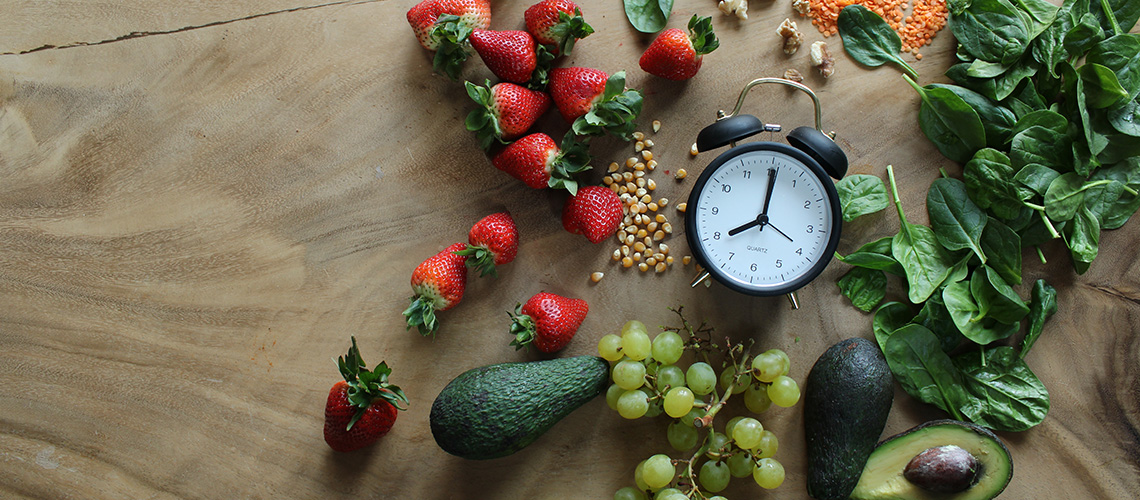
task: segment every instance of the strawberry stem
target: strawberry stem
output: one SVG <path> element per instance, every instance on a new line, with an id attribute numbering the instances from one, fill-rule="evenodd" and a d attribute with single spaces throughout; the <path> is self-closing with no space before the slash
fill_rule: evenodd
<path id="1" fill-rule="evenodd" d="M 346 431 L 351 430 L 353 426 L 365 413 L 375 400 L 379 399 L 393 406 L 398 410 L 406 410 L 408 400 L 401 388 L 388 382 L 388 377 L 392 371 L 383 360 L 373 371 L 368 370 L 364 361 L 361 356 L 355 337 L 352 336 L 352 345 L 346 355 L 338 358 L 339 371 L 348 385 L 347 396 L 349 403 L 358 409 L 346 427 Z"/>
<path id="2" fill-rule="evenodd" d="M 488 150 L 495 141 L 505 143 L 502 139 L 502 131 L 498 118 L 493 110 L 494 106 L 494 98 L 490 81 L 486 79 L 485 86 L 480 86 L 467 81 L 465 85 L 468 95 L 479 107 L 471 111 L 466 118 L 465 125 L 468 130 L 476 133 L 477 139 L 482 149 Z"/>
<path id="3" fill-rule="evenodd" d="M 625 88 L 625 71 L 619 71 L 610 77 L 607 81 L 602 98 L 592 106 L 591 110 L 573 122 L 571 127 L 574 134 L 584 136 L 594 136 L 608 133 L 625 140 L 631 140 L 635 125 L 635 121 L 642 110 L 643 98 L 639 90 Z"/>
<path id="4" fill-rule="evenodd" d="M 521 312 L 522 306 L 520 302 L 513 313 L 508 311 L 508 315 L 511 319 L 510 333 L 516 338 L 510 344 L 520 350 L 529 346 L 535 339 L 537 335 L 537 327 L 532 317 Z"/>
<path id="5" fill-rule="evenodd" d="M 468 39 L 473 30 L 462 23 L 460 17 L 452 14 L 447 14 L 438 17 L 430 36 L 439 44 L 433 59 L 433 71 L 448 76 L 451 80 L 456 81 L 464 63 L 469 55 L 470 43 Z"/>
<path id="6" fill-rule="evenodd" d="M 455 252 L 456 255 L 465 257 L 465 263 L 470 269 L 478 271 L 481 277 L 489 275 L 493 277 L 497 277 L 497 272 L 495 262 L 495 255 L 492 251 L 485 247 L 476 245 L 467 245 L 465 249 Z"/>
<path id="7" fill-rule="evenodd" d="M 710 53 L 719 48 L 719 42 L 713 30 L 711 17 L 701 17 L 694 15 L 690 20 L 688 24 L 688 28 L 690 32 L 690 40 L 693 46 L 695 52 L 698 56 Z"/>
<path id="8" fill-rule="evenodd" d="M 402 312 L 406 318 L 407 324 L 406 330 L 416 327 L 420 334 L 424 336 L 433 335 L 438 331 L 439 326 L 435 315 L 434 300 L 429 297 L 418 295 L 410 298 L 411 303 L 409 307 Z"/>

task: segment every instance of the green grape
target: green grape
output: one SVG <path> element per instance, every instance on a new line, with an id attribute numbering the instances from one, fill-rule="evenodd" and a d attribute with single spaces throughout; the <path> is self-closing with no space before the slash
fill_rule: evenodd
<path id="1" fill-rule="evenodd" d="M 698 475 L 698 479 L 702 487 L 706 490 L 714 493 L 719 492 L 726 488 L 731 479 L 730 472 L 728 465 L 723 462 L 714 461 L 710 460 L 705 462 L 701 467 Z"/>
<path id="2" fill-rule="evenodd" d="M 758 446 L 762 438 L 763 428 L 762 424 L 754 418 L 743 418 L 734 426 L 731 432 L 732 438 L 738 447 L 751 450 Z"/>
<path id="3" fill-rule="evenodd" d="M 651 343 L 644 324 L 635 320 L 626 323 L 623 327 L 621 336 L 623 353 L 632 359 L 640 361 L 651 355 Z"/>
<path id="4" fill-rule="evenodd" d="M 777 377 L 772 382 L 767 391 L 772 403 L 782 407 L 790 407 L 796 404 L 800 398 L 800 391 L 796 382 L 789 377 L 782 375 Z"/>
<path id="5" fill-rule="evenodd" d="M 780 357 L 782 366 L 781 375 L 787 375 L 790 369 L 790 359 L 788 355 L 783 351 L 779 349 L 770 349 L 765 353 L 773 354 Z"/>
<path id="6" fill-rule="evenodd" d="M 730 473 L 734 477 L 741 478 L 752 474 L 755 465 L 751 456 L 746 450 L 740 450 L 731 456 L 726 460 Z"/>
<path id="7" fill-rule="evenodd" d="M 665 391 L 671 387 L 680 387 L 685 385 L 685 375 L 682 369 L 674 365 L 661 366 L 657 371 L 655 387 L 660 391 Z"/>
<path id="8" fill-rule="evenodd" d="M 736 367 L 734 365 L 730 365 L 723 370 L 719 378 L 719 385 L 722 391 L 727 390 L 730 383 L 733 383 L 737 373 Z M 733 386 L 732 394 L 738 394 L 743 392 L 748 388 L 747 379 Z"/>
<path id="9" fill-rule="evenodd" d="M 744 402 L 746 407 L 752 412 L 758 414 L 765 412 L 770 408 L 772 402 L 768 395 L 768 384 L 751 384 L 744 394 Z"/>
<path id="10" fill-rule="evenodd" d="M 678 420 L 670 424 L 667 429 L 667 437 L 670 444 L 676 451 L 685 451 L 695 447 L 699 439 L 699 432 L 693 427 L 685 425 L 682 421 Z"/>
<path id="11" fill-rule="evenodd" d="M 703 409 L 695 408 L 687 414 L 681 417 L 680 420 L 683 424 L 690 427 L 694 427 L 694 420 L 703 416 Z"/>
<path id="12" fill-rule="evenodd" d="M 598 341 L 598 351 L 600 356 L 608 361 L 614 362 L 619 360 L 623 357 L 623 353 L 621 351 L 621 337 L 613 334 L 606 334 Z"/>
<path id="13" fill-rule="evenodd" d="M 613 367 L 612 374 L 613 381 L 625 390 L 633 390 L 638 388 L 645 384 L 645 366 L 640 362 L 628 359 L 619 362 Z"/>
<path id="14" fill-rule="evenodd" d="M 753 375 L 761 382 L 769 383 L 777 377 L 783 375 L 787 372 L 787 368 L 784 363 L 784 359 L 777 354 L 771 351 L 767 351 L 756 356 L 752 362 Z"/>
<path id="15" fill-rule="evenodd" d="M 674 387 L 667 392 L 664 399 L 664 407 L 665 413 L 674 418 L 679 418 L 687 414 L 693 407 L 695 397 L 692 391 L 686 387 Z"/>
<path id="16" fill-rule="evenodd" d="M 714 370 L 708 363 L 702 362 L 698 362 L 691 365 L 686 373 L 686 380 L 687 384 L 694 394 L 703 396 L 711 393 L 715 386 L 717 379 Z"/>
<path id="17" fill-rule="evenodd" d="M 616 491 L 612 500 L 647 500 L 647 498 L 643 492 L 634 487 L 630 487 L 626 486 Z"/>
<path id="18" fill-rule="evenodd" d="M 612 410 L 617 410 L 617 402 L 620 397 L 626 390 L 615 384 L 613 384 L 607 389 L 606 398 L 607 404 Z"/>
<path id="19" fill-rule="evenodd" d="M 756 458 L 771 458 L 777 453 L 779 444 L 775 434 L 768 430 L 763 430 L 760 444 L 755 449 Z"/>
<path id="20" fill-rule="evenodd" d="M 713 431 L 710 434 L 704 448 L 706 457 L 710 459 L 717 459 L 729 443 L 729 438 L 724 434 Z"/>
<path id="21" fill-rule="evenodd" d="M 649 408 L 649 404 L 645 393 L 639 390 L 628 390 L 619 397 L 617 405 L 617 410 L 621 416 L 627 419 L 636 419 L 645 415 Z"/>
<path id="22" fill-rule="evenodd" d="M 646 460 L 643 460 L 636 466 L 634 474 L 634 479 L 636 487 L 639 491 L 644 491 L 649 489 L 648 485 L 644 482 L 643 475 L 643 471 Z"/>
<path id="23" fill-rule="evenodd" d="M 709 500 L 727 500 L 727 498 L 722 496 L 716 495 L 718 496 L 709 497 Z"/>
<path id="24" fill-rule="evenodd" d="M 655 376 L 661 365 L 657 362 L 651 357 L 648 357 L 641 361 L 646 366 L 646 374 L 651 376 Z"/>
<path id="25" fill-rule="evenodd" d="M 732 430 L 735 426 L 737 422 L 738 422 L 744 418 L 743 416 L 737 416 L 730 419 L 726 424 L 724 430 L 725 435 L 730 436 L 734 435 Z"/>
<path id="26" fill-rule="evenodd" d="M 647 459 L 643 467 L 642 474 L 643 479 L 650 489 L 656 489 L 665 487 L 673 480 L 676 474 L 676 467 L 668 456 L 663 454 L 656 454 Z"/>
<path id="27" fill-rule="evenodd" d="M 777 460 L 770 458 L 763 458 L 758 460 L 756 468 L 753 472 L 753 477 L 756 483 L 763 488 L 768 489 L 773 489 L 779 487 L 785 479 L 785 472 L 783 466 Z"/>
<path id="28" fill-rule="evenodd" d="M 664 331 L 656 336 L 652 342 L 652 356 L 656 359 L 667 365 L 676 363 L 683 354 L 684 342 L 681 337 L 676 332 L 668 331 Z"/>
<path id="29" fill-rule="evenodd" d="M 667 488 L 659 491 L 654 495 L 654 500 L 689 500 L 687 496 L 679 490 L 674 488 Z"/>

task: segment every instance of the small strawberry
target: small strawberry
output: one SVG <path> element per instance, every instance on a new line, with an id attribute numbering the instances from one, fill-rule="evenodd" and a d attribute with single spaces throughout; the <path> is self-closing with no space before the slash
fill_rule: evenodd
<path id="1" fill-rule="evenodd" d="M 689 34 L 678 28 L 672 28 L 664 31 L 653 41 L 643 54 L 639 61 L 640 67 L 648 73 L 671 80 L 686 80 L 696 75 L 702 63 L 703 55 L 712 52 L 720 45 L 713 31 L 710 17 L 701 17 L 694 15 L 688 23 Z"/>
<path id="2" fill-rule="evenodd" d="M 411 286 L 415 294 L 411 298 L 411 304 L 403 313 L 407 320 L 407 329 L 415 326 L 422 335 L 434 334 L 438 328 L 435 312 L 449 309 L 459 303 L 465 290 L 468 270 L 465 264 L 466 257 L 456 254 L 467 246 L 463 243 L 455 243 L 437 254 L 427 259 L 414 269 L 411 279 Z"/>
<path id="3" fill-rule="evenodd" d="M 611 76 L 599 70 L 579 67 L 568 67 L 551 69 L 548 90 L 555 105 L 565 120 L 572 125 L 573 132 L 578 135 L 599 135 L 607 133 L 629 140 L 634 129 L 634 123 L 642 108 L 642 96 L 639 91 L 625 88 L 625 72 L 620 71 Z"/>
<path id="4" fill-rule="evenodd" d="M 497 276 L 496 266 L 512 262 L 517 254 L 519 237 L 516 225 L 508 212 L 501 212 L 489 215 L 478 221 L 469 231 L 469 243 L 465 249 L 456 253 L 466 258 L 466 264 L 469 268 L 478 270 L 481 276 L 491 275 Z"/>
<path id="5" fill-rule="evenodd" d="M 427 50 L 436 51 L 433 63 L 433 69 L 455 80 L 467 56 L 468 38 L 472 31 L 478 29 L 486 29 L 490 26 L 491 16 L 489 0 L 423 0 L 408 10 L 406 16 L 420 44 Z"/>
<path id="6" fill-rule="evenodd" d="M 540 292 L 528 299 L 525 304 L 518 305 L 514 314 L 510 314 L 512 321 L 510 332 L 516 339 L 510 343 L 520 349 L 533 343 L 539 350 L 545 353 L 555 352 L 565 347 L 573 337 L 588 313 L 588 305 L 586 300 L 562 297 L 551 293 Z"/>
<path id="7" fill-rule="evenodd" d="M 556 189 L 566 188 L 572 195 L 578 192 L 578 184 L 573 175 L 590 169 L 589 163 L 591 159 L 586 146 L 575 141 L 573 134 L 566 134 L 560 149 L 551 137 L 540 132 L 525 136 L 510 144 L 493 157 L 492 163 L 495 167 L 522 181 L 531 188 L 538 189 L 549 187 Z"/>
<path id="8" fill-rule="evenodd" d="M 474 30 L 469 37 L 471 45 L 480 56 L 487 67 L 500 79 L 514 83 L 527 85 L 532 88 L 542 88 L 546 83 L 547 74 L 554 58 L 546 49 L 538 45 L 528 32 L 514 30 L 506 31 L 484 30 Z"/>
<path id="9" fill-rule="evenodd" d="M 324 439 L 333 450 L 340 452 L 349 452 L 373 443 L 390 431 L 397 417 L 397 410 L 404 410 L 408 400 L 400 388 L 387 382 L 392 370 L 383 362 L 376 366 L 374 371 L 369 371 L 359 352 L 354 336 L 348 354 L 338 359 L 339 370 L 345 380 L 335 383 L 328 394 L 325 410 Z"/>
<path id="10" fill-rule="evenodd" d="M 465 125 L 468 130 L 475 132 L 481 147 L 486 150 L 496 141 L 504 143 L 522 136 L 530 129 L 540 116 L 548 110 L 551 102 L 549 96 L 543 92 L 529 89 L 509 82 L 502 82 L 492 86 L 488 80 L 485 87 L 466 82 L 467 93 L 480 107 L 470 112 L 466 119 Z"/>
<path id="11" fill-rule="evenodd" d="M 577 194 L 569 197 L 563 209 L 562 218 L 563 225 L 566 230 L 574 234 L 583 234 L 591 243 L 599 243 L 616 232 L 623 218 L 623 205 L 617 194 L 608 188 L 600 186 L 586 186 L 579 189 Z"/>
<path id="12" fill-rule="evenodd" d="M 593 33 L 593 28 L 586 23 L 578 6 L 570 0 L 544 0 L 526 9 L 524 16 L 527 29 L 538 43 L 553 46 L 552 53 L 560 55 L 569 55 L 576 41 Z"/>

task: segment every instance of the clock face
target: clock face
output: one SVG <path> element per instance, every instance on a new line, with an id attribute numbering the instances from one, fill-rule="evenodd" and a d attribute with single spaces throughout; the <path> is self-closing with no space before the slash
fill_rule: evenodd
<path id="1" fill-rule="evenodd" d="M 813 161 L 799 150 L 776 143 L 749 143 L 735 148 L 717 158 L 702 174 L 690 196 L 686 217 L 688 237 L 695 254 L 708 272 L 731 288 L 754 295 L 776 295 L 794 291 L 816 277 L 832 258 L 839 235 L 838 198 L 833 184 Z"/>

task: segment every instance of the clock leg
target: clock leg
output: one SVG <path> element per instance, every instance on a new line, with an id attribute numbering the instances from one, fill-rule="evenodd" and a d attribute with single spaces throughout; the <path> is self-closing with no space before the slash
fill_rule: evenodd
<path id="1" fill-rule="evenodd" d="M 700 284 L 705 281 L 710 277 L 710 273 L 707 271 L 701 270 L 691 283 L 691 287 L 694 288 Z"/>
<path id="2" fill-rule="evenodd" d="M 798 298 L 797 294 L 794 291 L 787 294 L 788 299 L 793 310 L 799 310 Z"/>

